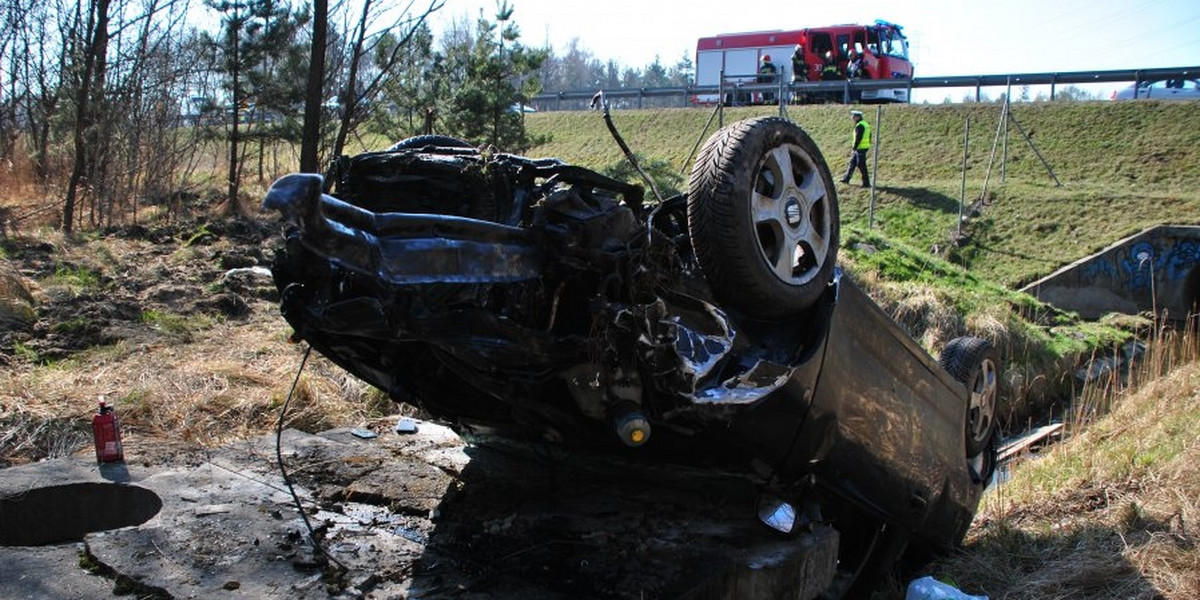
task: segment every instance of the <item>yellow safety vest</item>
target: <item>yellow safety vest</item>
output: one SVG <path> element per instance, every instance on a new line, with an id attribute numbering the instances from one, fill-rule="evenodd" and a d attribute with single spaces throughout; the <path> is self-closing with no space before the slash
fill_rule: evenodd
<path id="1" fill-rule="evenodd" d="M 865 119 L 860 121 L 855 125 L 856 131 L 859 126 L 863 128 L 862 136 L 855 149 L 858 150 L 868 150 L 871 146 L 871 129 L 869 124 Z M 852 136 L 852 143 L 853 145 L 857 131 Z"/>

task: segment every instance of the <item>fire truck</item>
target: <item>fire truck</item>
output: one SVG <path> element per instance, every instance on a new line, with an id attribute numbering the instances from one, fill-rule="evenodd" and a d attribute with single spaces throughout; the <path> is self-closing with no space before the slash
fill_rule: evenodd
<path id="1" fill-rule="evenodd" d="M 880 89 L 852 89 L 852 102 L 908 102 L 908 80 L 912 79 L 913 68 L 908 55 L 908 42 L 899 25 L 877 19 L 873 25 L 847 24 L 801 29 L 722 34 L 698 39 L 696 56 L 696 86 L 716 86 L 722 83 L 729 89 L 724 100 L 727 104 L 735 104 L 773 101 L 771 93 L 747 93 L 737 91 L 740 84 L 765 83 L 790 82 L 843 81 L 848 78 L 904 80 L 897 87 Z M 843 91 L 795 94 L 793 101 L 822 102 L 840 102 L 844 99 Z M 699 94 L 692 99 L 699 104 L 712 104 L 718 101 L 718 94 Z M 776 67 L 776 75 L 765 77 L 759 72 L 765 58 Z M 858 72 L 850 72 L 856 65 Z"/>

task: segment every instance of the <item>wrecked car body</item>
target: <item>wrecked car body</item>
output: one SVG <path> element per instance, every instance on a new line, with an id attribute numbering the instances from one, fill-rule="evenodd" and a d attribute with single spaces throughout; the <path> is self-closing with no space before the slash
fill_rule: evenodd
<path id="1" fill-rule="evenodd" d="M 288 223 L 286 242 L 273 267 L 283 315 L 300 339 L 372 386 L 448 421 L 644 456 L 734 466 L 763 482 L 762 520 L 782 531 L 799 532 L 809 522 L 831 523 L 841 534 L 840 590 L 855 596 L 906 549 L 945 549 L 961 542 L 994 466 L 997 360 L 988 343 L 970 337 L 955 341 L 936 362 L 836 268 L 838 221 L 836 192 L 824 159 L 806 132 L 784 119 L 762 118 L 736 123 L 714 134 L 697 158 L 688 193 L 645 205 L 642 188 L 555 160 L 483 152 L 443 135 L 414 137 L 384 151 L 343 158 L 328 176 L 292 174 L 276 182 L 263 201 Z"/>

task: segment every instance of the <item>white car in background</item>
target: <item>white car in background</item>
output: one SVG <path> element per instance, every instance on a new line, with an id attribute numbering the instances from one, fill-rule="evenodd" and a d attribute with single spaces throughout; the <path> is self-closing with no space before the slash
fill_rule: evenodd
<path id="1" fill-rule="evenodd" d="M 1200 82 L 1196 79 L 1175 78 L 1152 81 L 1142 81 L 1137 86 L 1131 85 L 1114 92 L 1111 99 L 1116 100 L 1148 99 L 1163 100 L 1200 100 Z"/>

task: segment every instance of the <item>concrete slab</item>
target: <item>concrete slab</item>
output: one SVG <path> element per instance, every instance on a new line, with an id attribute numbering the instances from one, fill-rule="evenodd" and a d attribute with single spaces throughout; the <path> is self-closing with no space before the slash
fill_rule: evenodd
<path id="1" fill-rule="evenodd" d="M 341 429 L 316 436 L 288 430 L 281 445 L 285 464 L 322 543 L 337 564 L 318 559 L 307 542 L 307 531 L 276 464 L 273 435 L 211 451 L 173 454 L 168 458 L 130 453 L 125 472 L 102 471 L 87 459 L 58 460 L 8 469 L 0 480 L 0 500 L 56 484 L 115 481 L 149 490 L 161 500 L 161 511 L 139 525 L 88 533 L 80 543 L 0 548 L 0 597 L 91 598 L 125 589 L 150 598 L 523 598 L 810 598 L 823 586 L 836 552 L 837 534 L 826 528 L 798 539 L 781 537 L 758 524 L 754 516 L 755 485 L 745 478 L 715 471 L 640 464 L 636 457 L 585 456 L 556 447 L 483 438 L 466 443 L 445 427 L 422 422 L 414 435 L 387 432 L 368 440 Z M 0 527 L 21 527 L 0 511 Z"/>

